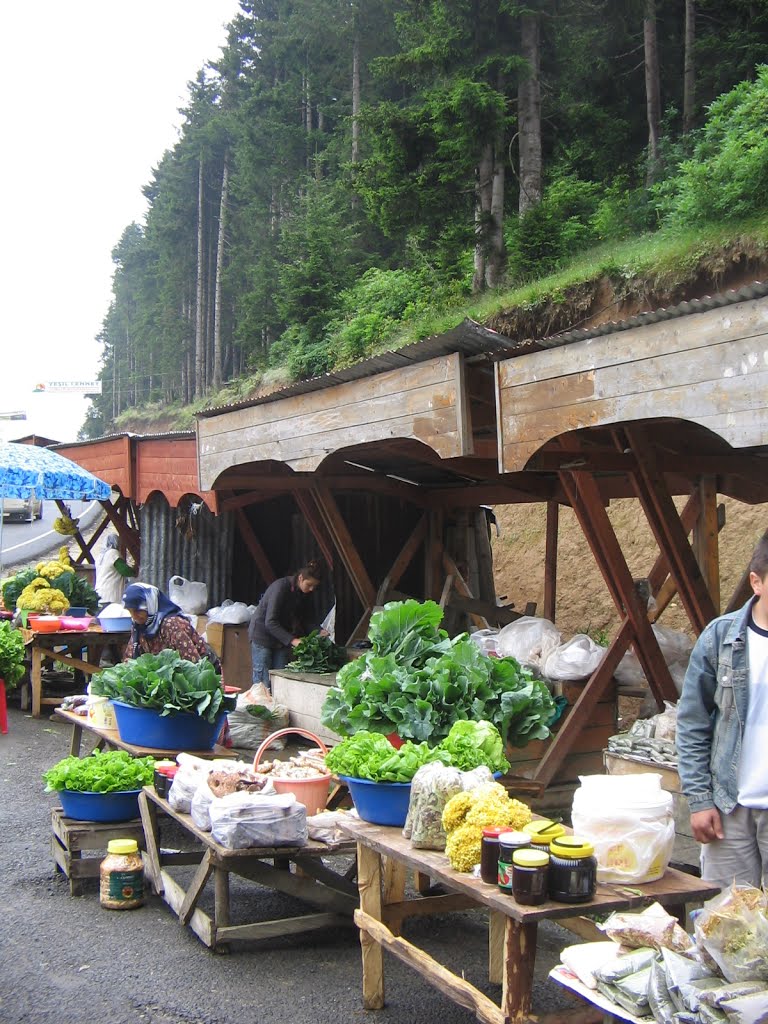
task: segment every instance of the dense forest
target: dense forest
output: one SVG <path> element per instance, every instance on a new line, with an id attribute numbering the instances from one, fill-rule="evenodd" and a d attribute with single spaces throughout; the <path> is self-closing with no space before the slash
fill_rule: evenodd
<path id="1" fill-rule="evenodd" d="M 252 388 L 341 368 L 389 345 L 427 309 L 459 307 L 468 297 L 532 280 L 602 242 L 707 223 L 744 222 L 768 209 L 768 0 L 307 0 L 242 0 L 219 59 L 202 68 L 190 88 L 177 144 L 162 155 L 145 190 L 149 208 L 143 224 L 128 224 L 114 249 L 113 299 L 103 324 L 102 395 L 94 401 L 80 436 L 108 433 L 125 410 L 160 404 L 164 409 L 230 399 Z"/>

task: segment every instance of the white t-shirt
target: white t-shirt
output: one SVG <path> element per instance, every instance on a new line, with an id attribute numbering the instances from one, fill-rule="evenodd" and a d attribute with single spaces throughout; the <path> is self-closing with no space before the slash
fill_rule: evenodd
<path id="1" fill-rule="evenodd" d="M 759 809 L 768 809 L 768 761 L 765 756 L 768 749 L 768 631 L 760 628 L 751 617 L 747 634 L 747 655 L 749 686 L 747 716 L 743 733 L 741 756 L 738 777 L 738 803 L 742 806 Z"/>

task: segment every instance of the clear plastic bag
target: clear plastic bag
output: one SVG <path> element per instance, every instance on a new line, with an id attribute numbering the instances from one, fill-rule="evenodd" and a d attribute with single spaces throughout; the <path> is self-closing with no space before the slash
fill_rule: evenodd
<path id="1" fill-rule="evenodd" d="M 451 797 L 462 791 L 462 772 L 455 768 L 447 767 L 441 763 L 430 763 L 419 768 L 413 777 L 408 812 L 403 832 L 404 837 L 411 839 L 412 845 L 416 848 L 439 850 L 445 850 L 446 834 L 442 825 L 442 815 L 444 807 Z"/>
<path id="2" fill-rule="evenodd" d="M 197 789 L 208 773 L 213 767 L 212 763 L 189 755 L 180 754 L 178 760 L 180 767 L 174 778 L 168 794 L 168 801 L 172 809 L 178 812 L 187 814 L 191 813 L 191 803 Z"/>
<path id="3" fill-rule="evenodd" d="M 307 817 L 307 825 L 309 838 L 332 847 L 347 841 L 347 837 L 340 827 L 345 820 L 350 820 L 350 811 L 321 811 L 320 813 Z"/>
<path id="4" fill-rule="evenodd" d="M 495 655 L 498 653 L 497 648 L 497 640 L 499 633 L 499 629 L 495 628 L 486 628 L 475 631 L 470 634 L 470 638 L 479 648 L 484 655 Z"/>
<path id="5" fill-rule="evenodd" d="M 231 624 L 244 624 L 250 621 L 256 609 L 256 605 L 247 605 L 242 602 L 234 602 L 226 599 L 220 606 L 216 606 L 208 610 L 206 614 L 208 624 L 214 623 Z"/>
<path id="6" fill-rule="evenodd" d="M 729 1024 L 766 1024 L 768 1020 L 768 990 L 732 998 L 722 1001 L 720 1005 L 721 1009 L 725 1011 Z"/>
<path id="7" fill-rule="evenodd" d="M 611 914 L 607 920 L 597 926 L 612 939 L 626 946 L 635 948 L 648 947 L 660 950 L 669 949 L 679 952 L 684 952 L 691 948 L 692 941 L 676 919 L 667 913 L 658 903 L 654 903 L 640 913 L 618 912 Z"/>
<path id="8" fill-rule="evenodd" d="M 695 934 L 697 947 L 714 961 L 728 982 L 756 980 L 768 983 L 768 926 L 766 894 L 762 890 L 749 886 L 734 885 L 705 904 L 695 923 Z"/>
<path id="9" fill-rule="evenodd" d="M 606 649 L 597 644 L 587 634 L 576 634 L 569 641 L 556 647 L 547 657 L 543 665 L 543 673 L 546 678 L 555 681 L 578 680 L 591 676 L 606 654 Z"/>
<path id="10" fill-rule="evenodd" d="M 651 966 L 651 972 L 649 980 L 648 995 L 649 1007 L 657 1024 L 673 1024 L 674 1016 L 678 1010 L 669 992 L 663 958 L 659 954 Z"/>
<path id="11" fill-rule="evenodd" d="M 308 837 L 306 808 L 296 800 L 293 794 L 267 796 L 245 793 L 235 793 L 214 801 L 210 805 L 211 830 L 212 838 L 227 849 L 264 848 L 306 845 Z"/>
<path id="12" fill-rule="evenodd" d="M 177 604 L 183 612 L 192 615 L 200 615 L 206 612 L 208 604 L 208 591 L 207 584 L 203 582 L 190 581 L 180 576 L 173 576 L 169 579 L 168 588 L 168 595 L 171 601 Z"/>
<path id="13" fill-rule="evenodd" d="M 677 1011 L 698 1012 L 699 994 L 707 988 L 712 988 L 721 984 L 723 980 L 713 974 L 701 961 L 691 959 L 665 947 L 661 951 L 668 991 Z"/>
<path id="14" fill-rule="evenodd" d="M 653 739 L 662 740 L 669 742 L 674 743 L 676 738 L 676 728 L 677 708 L 676 704 L 665 701 L 665 710 L 661 713 L 656 715 L 652 720 L 654 724 L 653 731 Z"/>
<path id="15" fill-rule="evenodd" d="M 647 967 L 639 971 L 624 977 L 611 984 L 597 980 L 597 989 L 624 1009 L 636 1016 L 643 1016 L 648 1014 L 649 1010 L 648 993 L 651 971 L 651 967 Z"/>
<path id="16" fill-rule="evenodd" d="M 496 645 L 498 655 L 502 657 L 513 657 L 520 663 L 542 671 L 544 663 L 549 655 L 561 642 L 562 636 L 553 623 L 543 618 L 528 616 L 524 616 L 503 627 L 498 634 Z"/>
<path id="17" fill-rule="evenodd" d="M 595 979 L 610 984 L 614 984 L 621 979 L 648 967 L 652 964 L 656 956 L 656 949 L 648 947 L 642 947 L 615 957 L 604 964 L 595 971 Z"/>

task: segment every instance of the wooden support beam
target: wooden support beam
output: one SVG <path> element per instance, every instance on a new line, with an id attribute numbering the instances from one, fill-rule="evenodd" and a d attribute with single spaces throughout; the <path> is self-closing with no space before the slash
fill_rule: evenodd
<path id="1" fill-rule="evenodd" d="M 179 921 L 184 925 L 188 925 L 201 894 L 214 868 L 212 852 L 207 849 L 190 883 L 178 912 Z"/>
<path id="2" fill-rule="evenodd" d="M 637 462 L 637 470 L 630 475 L 659 547 L 669 563 L 670 573 L 676 582 L 681 601 L 695 630 L 700 633 L 709 621 L 716 617 L 716 609 L 693 553 L 671 496 L 658 466 L 652 449 L 642 431 L 634 427 L 626 427 L 625 434 Z"/>
<path id="3" fill-rule="evenodd" d="M 115 506 L 109 499 L 99 502 L 107 517 L 114 527 L 122 543 L 131 555 L 135 565 L 140 565 L 140 537 L 138 532 L 127 523 L 127 510 L 123 502 L 127 500 L 121 496 L 119 505 Z"/>
<path id="4" fill-rule="evenodd" d="M 553 501 L 548 501 L 546 508 L 545 572 L 544 585 L 544 603 L 543 612 L 544 618 L 554 622 L 556 610 L 557 570 L 557 554 L 559 519 L 559 505 Z"/>
<path id="5" fill-rule="evenodd" d="M 512 1024 L 521 1024 L 530 1020 L 531 1000 L 537 941 L 537 922 L 522 923 L 510 918 L 505 918 L 504 973 L 502 991 L 502 1008 L 504 1020 Z"/>
<path id="6" fill-rule="evenodd" d="M 442 552 L 442 562 L 446 572 L 452 577 L 452 583 L 458 593 L 462 596 L 472 600 L 474 596 L 452 557 L 443 549 Z M 470 617 L 477 627 L 481 629 L 488 628 L 488 622 L 485 617 L 474 612 L 470 612 Z"/>
<path id="7" fill-rule="evenodd" d="M 382 867 L 380 854 L 363 843 L 357 843 L 358 883 L 360 898 L 360 912 L 368 919 L 382 921 Z M 384 1004 L 383 950 L 376 937 L 366 930 L 360 929 L 360 941 L 362 953 L 362 969 L 363 1003 L 365 1009 L 382 1009 Z"/>
<path id="8" fill-rule="evenodd" d="M 330 535 L 333 539 L 335 548 L 345 567 L 364 608 L 373 608 L 376 598 L 376 592 L 361 557 L 354 544 L 348 528 L 329 489 L 322 482 L 317 482 L 313 492 L 317 506 Z"/>
<path id="9" fill-rule="evenodd" d="M 588 473 L 561 473 L 561 480 L 616 606 L 622 617 L 627 617 L 631 623 L 636 654 L 653 693 L 661 708 L 664 700 L 677 701 L 677 692 L 647 616 L 647 611 L 638 601 L 633 579 L 601 498 L 595 479 Z"/>
<path id="10" fill-rule="evenodd" d="M 277 576 L 243 509 L 238 509 L 236 513 L 236 519 L 239 531 L 248 550 L 264 582 L 267 586 L 276 580 Z"/>
<path id="11" fill-rule="evenodd" d="M 697 562 L 702 573 L 716 613 L 719 614 L 720 604 L 720 568 L 719 561 L 717 489 L 715 477 L 708 475 L 701 477 L 698 486 L 698 492 L 700 496 L 700 513 L 693 530 L 693 546 Z"/>
<path id="12" fill-rule="evenodd" d="M 700 503 L 700 497 L 698 489 L 694 489 L 680 514 L 680 519 L 687 536 L 691 532 L 699 515 Z M 661 552 L 657 558 L 647 576 L 653 595 L 656 596 L 669 575 L 669 567 L 665 557 Z"/>
<path id="13" fill-rule="evenodd" d="M 429 516 L 429 526 L 427 548 L 427 556 L 425 560 L 425 574 L 424 593 L 427 599 L 438 600 L 443 576 L 442 565 L 444 518 L 442 509 L 433 509 Z"/>
<path id="14" fill-rule="evenodd" d="M 386 596 L 390 589 L 396 587 L 427 535 L 429 523 L 429 513 L 423 512 L 416 525 L 392 564 L 377 593 L 376 604 L 383 604 L 386 600 Z"/>
<path id="15" fill-rule="evenodd" d="M 333 542 L 326 528 L 318 509 L 312 496 L 302 491 L 295 491 L 294 498 L 299 508 L 304 516 L 330 570 L 334 567 L 334 554 Z"/>

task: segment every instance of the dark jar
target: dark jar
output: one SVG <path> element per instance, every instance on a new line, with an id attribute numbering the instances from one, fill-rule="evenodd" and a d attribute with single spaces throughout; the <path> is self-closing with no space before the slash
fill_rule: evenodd
<path id="1" fill-rule="evenodd" d="M 532 848 L 518 850 L 513 854 L 512 875 L 512 891 L 515 901 L 522 905 L 538 905 L 544 903 L 548 896 L 548 881 L 549 855 L 541 851 Z"/>
<path id="2" fill-rule="evenodd" d="M 499 837 L 499 848 L 497 882 L 500 889 L 508 894 L 512 895 L 512 856 L 517 849 L 530 848 L 530 837 L 527 833 L 520 831 L 514 831 L 505 830 Z"/>
<path id="3" fill-rule="evenodd" d="M 551 899 L 558 902 L 571 903 L 587 902 L 594 898 L 596 887 L 597 862 L 592 844 L 574 836 L 564 836 L 552 841 L 550 848 L 549 893 Z"/>
<path id="4" fill-rule="evenodd" d="M 499 836 L 506 830 L 502 827 L 490 827 L 482 829 L 480 873 L 482 881 L 488 884 L 496 884 L 498 875 L 499 847 Z"/>

